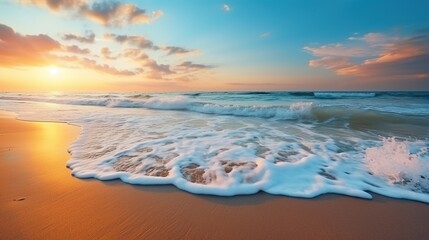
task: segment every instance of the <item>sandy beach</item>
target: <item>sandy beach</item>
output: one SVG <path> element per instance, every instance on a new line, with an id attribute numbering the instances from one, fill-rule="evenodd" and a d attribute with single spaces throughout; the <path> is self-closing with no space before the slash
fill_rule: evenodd
<path id="1" fill-rule="evenodd" d="M 262 193 L 250 196 L 222 197 L 195 195 L 179 190 L 171 186 L 135 186 L 116 181 L 83 180 L 73 177 L 65 166 L 69 156 L 67 148 L 79 133 L 79 128 L 62 123 L 28 122 L 15 120 L 13 116 L 3 112 L 0 116 L 0 239 L 428 239 L 429 205 L 417 202 L 398 200 L 377 196 L 372 201 L 335 195 L 322 196 L 314 199 L 300 199 L 281 196 L 274 196 Z"/>

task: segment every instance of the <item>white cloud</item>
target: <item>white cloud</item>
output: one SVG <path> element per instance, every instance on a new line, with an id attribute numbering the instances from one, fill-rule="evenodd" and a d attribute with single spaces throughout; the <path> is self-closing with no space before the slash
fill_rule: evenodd
<path id="1" fill-rule="evenodd" d="M 271 33 L 269 32 L 262 32 L 260 35 L 261 38 L 266 38 L 266 37 L 270 36 Z"/>
<path id="2" fill-rule="evenodd" d="M 225 12 L 230 12 L 231 11 L 231 7 L 229 5 L 225 4 L 224 3 L 222 7 Z"/>

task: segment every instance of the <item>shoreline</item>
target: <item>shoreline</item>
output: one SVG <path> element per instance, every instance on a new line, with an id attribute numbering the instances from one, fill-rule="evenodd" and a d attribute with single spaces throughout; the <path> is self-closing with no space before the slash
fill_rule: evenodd
<path id="1" fill-rule="evenodd" d="M 235 239 L 239 238 L 258 239 L 311 239 L 315 238 L 322 239 L 425 239 L 429 234 L 426 224 L 429 220 L 429 206 L 421 202 L 388 198 L 374 194 L 373 200 L 368 200 L 332 194 L 325 195 L 310 199 L 271 195 L 264 193 L 226 197 L 203 195 L 196 195 L 182 191 L 170 185 L 156 186 L 132 185 L 124 183 L 119 180 L 103 181 L 95 179 L 79 179 L 72 176 L 66 165 L 69 155 L 67 151 L 68 146 L 79 134 L 79 127 L 65 123 L 23 121 L 14 119 L 14 114 L 7 115 L 2 111 L 0 117 L 0 183 L 1 190 L 0 201 L 0 239 L 109 239 L 116 238 L 139 239 L 145 238 L 174 239 Z"/>

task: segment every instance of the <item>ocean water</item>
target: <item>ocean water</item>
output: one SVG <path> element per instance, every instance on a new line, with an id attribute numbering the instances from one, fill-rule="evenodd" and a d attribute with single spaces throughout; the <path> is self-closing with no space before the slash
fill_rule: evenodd
<path id="1" fill-rule="evenodd" d="M 370 199 L 371 193 L 429 203 L 429 92 L 205 92 L 195 93 L 148 94 L 144 93 L 72 94 L 36 93 L 0 93 L 0 109 L 17 113 L 18 119 L 29 120 L 64 122 L 80 126 L 82 132 L 69 148 L 70 156 L 67 165 L 74 177 L 104 180 L 118 179 L 128 184 L 172 184 L 183 190 L 197 194 L 208 194 L 226 196 L 255 193 L 262 191 L 272 194 L 309 198 L 328 193 L 334 193 Z"/>

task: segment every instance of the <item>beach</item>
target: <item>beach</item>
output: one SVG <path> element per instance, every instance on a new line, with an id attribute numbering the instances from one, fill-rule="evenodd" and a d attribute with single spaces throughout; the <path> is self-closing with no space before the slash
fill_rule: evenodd
<path id="1" fill-rule="evenodd" d="M 429 13 L 429 0 L 405 4 L 401 1 L 281 1 L 224 1 L 50 0 L 0 0 L 0 240 L 113 239 L 231 239 L 404 240 L 429 240 Z"/>
<path id="2" fill-rule="evenodd" d="M 224 197 L 197 195 L 182 191 L 172 186 L 151 186 L 129 185 L 117 180 L 111 181 L 101 181 L 94 179 L 80 179 L 72 176 L 70 169 L 66 168 L 66 162 L 70 156 L 67 149 L 80 132 L 78 127 L 61 123 L 17 121 L 13 115 L 3 112 L 0 116 L 0 214 L 0 239 L 317 239 L 424 239 L 428 236 L 429 208 L 427 204 L 413 201 L 398 200 L 375 195 L 374 199 L 368 200 L 330 194 L 311 199 L 294 198 L 261 193 L 245 196 Z"/>

